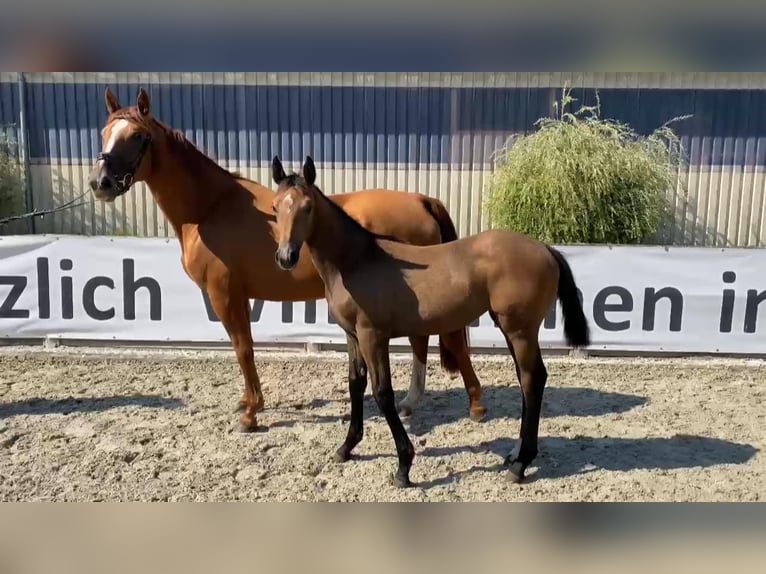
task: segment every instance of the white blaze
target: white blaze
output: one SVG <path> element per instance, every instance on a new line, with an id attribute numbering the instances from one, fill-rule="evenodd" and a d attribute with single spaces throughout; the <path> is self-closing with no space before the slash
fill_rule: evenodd
<path id="1" fill-rule="evenodd" d="M 118 119 L 114 124 L 111 130 L 109 138 L 104 149 L 104 153 L 108 153 L 112 150 L 118 139 L 120 133 L 129 126 L 129 122 L 124 119 Z"/>

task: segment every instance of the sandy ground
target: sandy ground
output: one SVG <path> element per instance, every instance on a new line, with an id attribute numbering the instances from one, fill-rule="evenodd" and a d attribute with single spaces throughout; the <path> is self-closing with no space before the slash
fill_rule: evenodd
<path id="1" fill-rule="evenodd" d="M 549 373 L 540 432 L 540 453 L 524 484 L 508 483 L 500 463 L 514 444 L 519 429 L 520 395 L 509 357 L 474 357 L 490 413 L 483 423 L 470 422 L 462 380 L 449 378 L 439 369 L 436 354 L 430 355 L 426 398 L 406 424 L 417 452 L 411 476 L 417 487 L 400 491 L 388 483 L 396 463 L 393 440 L 368 391 L 365 401 L 365 438 L 356 450 L 357 458 L 345 464 L 332 462 L 332 455 L 345 437 L 349 408 L 346 386 L 346 360 L 344 354 L 256 354 L 267 405 L 259 420 L 266 431 L 245 435 L 233 432 L 237 416 L 231 411 L 243 388 L 232 353 L 124 353 L 6 349 L 0 351 L 0 500 L 311 500 L 380 501 L 613 500 L 756 501 L 766 497 L 766 361 L 546 358 Z M 410 358 L 400 355 L 393 359 L 397 399 L 402 398 L 409 382 Z"/>

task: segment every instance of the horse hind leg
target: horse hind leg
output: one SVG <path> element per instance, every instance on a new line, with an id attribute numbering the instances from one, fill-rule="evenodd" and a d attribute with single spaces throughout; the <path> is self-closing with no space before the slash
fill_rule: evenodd
<path id="1" fill-rule="evenodd" d="M 515 448 L 505 459 L 505 464 L 510 467 L 508 477 L 513 483 L 523 480 L 526 469 L 538 455 L 538 434 L 544 389 L 547 381 L 547 371 L 543 361 L 536 330 L 514 331 L 510 321 L 505 317 L 499 315 L 497 323 L 504 334 L 510 351 L 514 359 L 522 394 L 522 414 L 519 438 Z"/>
<path id="2" fill-rule="evenodd" d="M 464 331 L 458 331 L 441 336 L 443 365 L 452 368 L 452 362 L 460 372 L 469 400 L 469 416 L 472 421 L 479 422 L 486 416 L 487 408 L 481 404 L 482 388 L 472 364 L 466 337 Z"/>
<path id="3" fill-rule="evenodd" d="M 412 414 L 414 406 L 421 401 L 425 393 L 425 388 L 426 366 L 428 347 L 428 336 L 422 337 L 410 337 L 410 343 L 412 348 L 413 358 L 413 362 L 410 385 L 408 392 L 404 399 L 399 404 L 397 409 L 401 417 L 408 417 Z"/>

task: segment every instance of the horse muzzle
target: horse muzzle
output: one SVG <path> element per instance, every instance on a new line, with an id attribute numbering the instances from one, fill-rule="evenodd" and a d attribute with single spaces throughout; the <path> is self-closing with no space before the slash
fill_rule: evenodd
<path id="1" fill-rule="evenodd" d="M 121 182 L 112 175 L 101 165 L 97 165 L 90 174 L 88 183 L 96 199 L 107 202 L 112 202 L 118 197 L 126 193 L 128 188 Z"/>
<path id="2" fill-rule="evenodd" d="M 282 270 L 289 271 L 295 268 L 298 262 L 300 254 L 300 247 L 289 243 L 283 246 L 279 246 L 275 253 L 275 260 L 277 264 Z"/>

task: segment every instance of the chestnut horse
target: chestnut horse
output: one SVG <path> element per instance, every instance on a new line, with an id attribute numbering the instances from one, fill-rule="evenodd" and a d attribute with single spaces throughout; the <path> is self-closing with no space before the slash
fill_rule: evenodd
<path id="1" fill-rule="evenodd" d="M 325 295 L 334 317 L 349 336 L 349 354 L 365 363 L 369 369 L 374 397 L 388 424 L 395 442 L 399 465 L 393 481 L 397 487 L 410 486 L 409 472 L 415 452 L 395 408 L 389 364 L 389 339 L 454 332 L 488 311 L 503 334 L 514 360 L 522 392 L 522 417 L 519 442 L 506 460 L 512 481 L 522 481 L 525 470 L 537 455 L 538 428 L 547 373 L 537 339 L 541 323 L 558 296 L 563 308 L 565 337 L 573 347 L 589 345 L 589 330 L 570 267 L 561 252 L 530 237 L 508 230 L 487 231 L 442 245 L 415 246 L 388 240 L 368 231 L 324 195 L 315 184 L 316 172 L 312 159 L 307 157 L 301 174 L 286 175 L 278 157 L 273 158 L 273 180 L 279 185 L 274 201 L 279 246 L 276 255 L 279 266 L 288 271 L 296 267 L 305 245 L 325 285 Z M 351 416 L 347 438 L 336 454 L 337 460 L 346 461 L 363 436 L 363 397 L 367 381 L 350 386 Z"/>
<path id="2" fill-rule="evenodd" d="M 89 179 L 95 198 L 111 202 L 129 190 L 134 182 L 144 181 L 174 230 L 181 246 L 181 263 L 188 276 L 208 294 L 213 309 L 228 333 L 245 381 L 245 391 L 238 408 L 244 408 L 238 430 L 251 431 L 257 428 L 256 414 L 265 404 L 254 360 L 249 304 L 249 299 L 277 301 L 304 301 L 324 298 L 324 286 L 308 256 L 288 274 L 281 272 L 275 262 L 274 214 L 272 208 L 274 193 L 271 189 L 227 171 L 199 150 L 179 132 L 158 121 L 151 113 L 149 97 L 141 88 L 136 106 L 123 108 L 107 86 L 105 94 L 108 117 L 102 131 L 103 147 Z M 331 199 L 371 230 L 413 244 L 428 245 L 457 239 L 456 231 L 447 211 L 438 200 L 418 194 L 384 190 L 368 190 L 336 195 Z M 469 414 L 473 420 L 480 420 L 487 410 L 481 405 L 481 387 L 470 360 L 466 327 L 460 327 L 441 337 L 439 342 L 442 365 L 448 372 L 461 372 L 469 398 Z M 407 415 L 424 392 L 428 337 L 410 337 L 414 360 L 410 389 L 399 407 Z M 349 385 L 366 376 L 365 365 L 350 360 Z"/>

